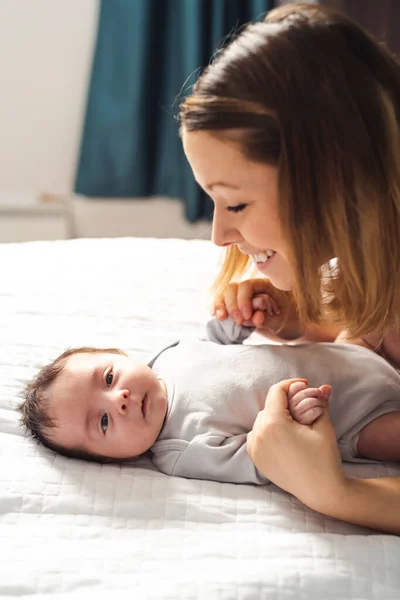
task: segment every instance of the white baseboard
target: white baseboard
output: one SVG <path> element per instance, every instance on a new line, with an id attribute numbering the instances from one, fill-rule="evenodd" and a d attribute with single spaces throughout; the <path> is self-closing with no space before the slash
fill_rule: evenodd
<path id="1" fill-rule="evenodd" d="M 81 237 L 154 237 L 158 238 L 211 239 L 211 224 L 206 221 L 200 221 L 192 225 L 185 220 L 183 204 L 178 200 L 165 198 L 109 199 L 98 199 L 47 193 L 37 194 L 27 192 L 13 193 L 1 192 L 0 197 L 0 242 L 19 242 L 24 241 L 62 239 Z"/>

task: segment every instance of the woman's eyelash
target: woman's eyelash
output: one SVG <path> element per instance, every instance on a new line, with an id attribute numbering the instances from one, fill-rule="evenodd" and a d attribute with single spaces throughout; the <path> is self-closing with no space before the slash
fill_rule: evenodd
<path id="1" fill-rule="evenodd" d="M 242 211 L 246 208 L 247 204 L 243 203 L 235 206 L 227 206 L 227 210 L 231 212 L 237 213 Z"/>
<path id="2" fill-rule="evenodd" d="M 107 374 L 105 379 L 106 381 L 107 386 L 110 387 L 112 384 L 114 375 L 113 375 L 112 371 Z"/>

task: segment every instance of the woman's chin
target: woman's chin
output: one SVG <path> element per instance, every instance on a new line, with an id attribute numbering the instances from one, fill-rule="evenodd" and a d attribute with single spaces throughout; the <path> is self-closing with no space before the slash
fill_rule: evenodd
<path id="1" fill-rule="evenodd" d="M 270 277 L 270 280 L 273 286 L 278 289 L 284 291 L 291 291 L 293 287 L 293 285 L 291 281 L 290 282 L 286 280 L 280 278 L 276 278 Z"/>
<path id="2" fill-rule="evenodd" d="M 262 269 L 257 266 L 258 270 L 269 278 L 273 286 L 280 290 L 285 291 L 289 291 L 293 289 L 293 277 L 291 271 L 284 266 L 280 268 L 277 264 L 271 265 L 270 268 L 266 268 Z"/>

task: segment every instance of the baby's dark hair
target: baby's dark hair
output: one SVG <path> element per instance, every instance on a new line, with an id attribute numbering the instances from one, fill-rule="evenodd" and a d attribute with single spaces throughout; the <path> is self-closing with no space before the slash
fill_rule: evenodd
<path id="1" fill-rule="evenodd" d="M 52 441 L 48 431 L 58 425 L 51 416 L 49 410 L 51 399 L 48 392 L 51 385 L 57 378 L 66 365 L 70 357 L 77 354 L 102 353 L 125 354 L 122 350 L 111 348 L 102 349 L 91 347 L 79 347 L 66 350 L 52 362 L 42 367 L 34 379 L 25 388 L 23 401 L 18 408 L 21 413 L 21 422 L 29 431 L 32 437 L 48 448 L 64 456 L 103 463 L 112 461 L 107 457 L 90 452 L 83 448 L 67 448 Z"/>

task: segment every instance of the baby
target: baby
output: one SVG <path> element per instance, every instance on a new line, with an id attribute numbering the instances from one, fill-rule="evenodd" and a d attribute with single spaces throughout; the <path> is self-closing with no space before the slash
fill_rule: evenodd
<path id="1" fill-rule="evenodd" d="M 246 439 L 272 385 L 286 379 L 305 378 L 313 384 L 312 388 L 300 381 L 292 384 L 288 397 L 291 416 L 301 423 L 310 424 L 322 414 L 326 399 L 330 396 L 329 409 L 343 460 L 356 462 L 363 460 L 400 460 L 400 375 L 385 360 L 366 349 L 356 346 L 325 343 L 299 345 L 241 345 L 253 329 L 238 326 L 228 319 L 223 322 L 212 319 L 207 326 L 208 339 L 177 342 L 158 353 L 148 364 L 136 364 L 121 350 L 82 348 L 68 351 L 43 368 L 27 389 L 25 400 L 21 406 L 22 420 L 34 436 L 50 448 L 68 456 L 100 461 L 130 459 L 151 450 L 153 461 L 159 470 L 169 475 L 238 483 L 266 484 L 268 480 L 254 467 L 246 452 Z M 381 422 L 388 418 L 398 433 L 391 440 L 386 434 L 381 444 Z"/>

